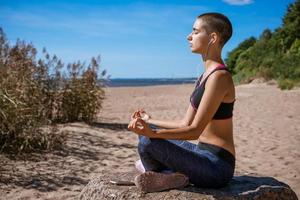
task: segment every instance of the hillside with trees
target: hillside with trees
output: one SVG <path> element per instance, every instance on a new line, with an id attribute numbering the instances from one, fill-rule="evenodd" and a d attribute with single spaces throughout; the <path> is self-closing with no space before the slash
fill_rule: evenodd
<path id="1" fill-rule="evenodd" d="M 226 63 L 233 75 L 235 82 L 240 83 L 247 83 L 256 78 L 263 78 L 267 80 L 275 79 L 281 89 L 289 89 L 300 85 L 300 0 L 297 0 L 288 6 L 285 16 L 283 17 L 282 26 L 274 30 L 274 32 L 268 29 L 265 29 L 258 38 L 251 37 L 240 43 L 236 48 L 229 52 L 226 61 Z"/>

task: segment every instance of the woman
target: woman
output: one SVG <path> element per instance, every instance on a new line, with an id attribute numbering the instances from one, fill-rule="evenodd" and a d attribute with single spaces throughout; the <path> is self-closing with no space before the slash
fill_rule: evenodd
<path id="1" fill-rule="evenodd" d="M 235 90 L 231 75 L 228 71 L 221 57 L 222 48 L 232 35 L 232 27 L 231 23 L 227 17 L 219 13 L 206 13 L 197 17 L 194 23 L 192 32 L 186 37 L 190 44 L 191 51 L 201 55 L 204 63 L 205 69 L 204 73 L 199 77 L 194 90 L 191 95 L 189 106 L 183 119 L 179 121 L 164 121 L 152 119 L 145 111 L 139 110 L 134 113 L 131 121 L 128 126 L 128 129 L 138 134 L 139 138 L 138 150 L 142 165 L 146 172 L 139 175 L 135 178 L 135 184 L 142 190 L 148 192 L 152 192 L 175 188 L 183 187 L 190 183 L 196 186 L 201 187 L 219 188 L 224 186 L 230 181 L 233 176 L 235 165 L 235 151 L 233 137 L 233 128 L 232 115 L 235 98 Z M 156 131 L 151 129 L 148 124 L 152 124 L 164 128 Z M 200 142 L 198 145 L 185 141 L 196 139 Z"/>

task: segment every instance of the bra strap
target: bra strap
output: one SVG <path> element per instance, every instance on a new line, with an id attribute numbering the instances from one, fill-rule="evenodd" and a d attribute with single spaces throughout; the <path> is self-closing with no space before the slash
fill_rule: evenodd
<path id="1" fill-rule="evenodd" d="M 223 65 L 219 65 L 219 66 L 215 68 L 212 72 L 209 73 L 209 75 L 207 75 L 201 85 L 204 84 L 204 86 L 209 76 L 213 73 L 218 70 L 224 70 L 228 71 L 227 67 Z M 201 81 L 203 77 L 202 78 L 203 74 L 202 73 L 201 78 L 201 79 L 199 82 L 199 85 Z"/>

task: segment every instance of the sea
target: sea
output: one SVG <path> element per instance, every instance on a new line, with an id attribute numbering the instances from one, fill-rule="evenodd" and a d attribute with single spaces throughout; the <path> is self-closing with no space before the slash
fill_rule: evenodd
<path id="1" fill-rule="evenodd" d="M 187 84 L 194 84 L 197 80 L 197 78 L 129 78 L 117 78 L 113 79 L 109 79 L 104 81 L 104 84 L 108 87 L 138 87 L 145 86 L 164 85 L 168 85 Z"/>

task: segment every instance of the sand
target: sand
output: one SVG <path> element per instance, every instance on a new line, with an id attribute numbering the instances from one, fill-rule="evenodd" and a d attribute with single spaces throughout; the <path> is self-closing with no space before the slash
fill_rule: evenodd
<path id="1" fill-rule="evenodd" d="M 184 115 L 189 103 L 189 98 L 194 86 L 190 84 L 178 85 L 135 87 L 106 88 L 106 98 L 103 104 L 103 108 L 98 115 L 98 122 L 92 125 L 87 125 L 83 123 L 76 123 L 60 125 L 58 130 L 68 132 L 65 149 L 31 155 L 29 159 L 18 159 L 4 155 L 0 155 L 0 199 L 17 199 L 21 200 L 34 199 L 75 199 L 90 179 L 98 175 L 103 171 L 124 172 L 132 170 L 138 157 L 136 149 L 137 141 L 137 135 L 126 130 L 132 112 L 138 108 L 143 108 L 151 114 L 153 118 L 162 119 L 181 119 Z M 236 102 L 234 110 L 234 135 L 237 161 L 236 171 L 248 174 L 258 174 L 264 176 L 271 176 L 290 185 L 293 190 L 300 196 L 300 89 L 295 89 L 288 91 L 281 91 L 276 86 L 265 83 L 256 83 L 236 86 Z"/>

